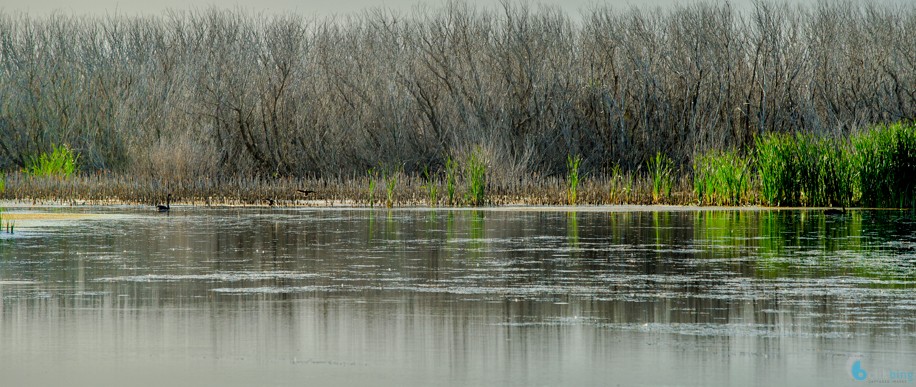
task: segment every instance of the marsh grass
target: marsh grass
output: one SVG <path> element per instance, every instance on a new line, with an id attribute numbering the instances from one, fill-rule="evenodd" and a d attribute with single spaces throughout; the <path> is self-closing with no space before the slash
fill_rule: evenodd
<path id="1" fill-rule="evenodd" d="M 652 198 L 654 203 L 660 203 L 666 200 L 670 197 L 672 187 L 674 183 L 673 168 L 673 162 L 668 156 L 659 151 L 647 163 L 647 167 L 652 185 Z"/>
<path id="2" fill-rule="evenodd" d="M 482 150 L 479 146 L 468 156 L 465 167 L 465 176 L 467 188 L 466 197 L 467 204 L 473 206 L 480 206 L 486 204 L 487 196 L 486 190 L 487 186 L 487 168 L 486 161 L 483 157 Z"/>
<path id="3" fill-rule="evenodd" d="M 69 146 L 63 145 L 53 145 L 51 153 L 44 152 L 36 156 L 30 157 L 26 165 L 26 169 L 27 173 L 34 177 L 57 177 L 68 178 L 76 172 L 79 154 L 71 150 Z"/>
<path id="4" fill-rule="evenodd" d="M 854 136 L 852 142 L 855 155 L 853 164 L 858 170 L 858 185 L 862 204 L 870 206 L 897 207 L 916 207 L 916 162 L 916 122 L 900 123 L 877 127 Z"/>
<path id="5" fill-rule="evenodd" d="M 855 204 L 885 207 L 908 207 L 914 205 L 914 188 L 916 184 L 916 126 L 912 123 L 900 122 L 895 124 L 878 126 L 861 131 L 848 139 L 807 134 L 772 134 L 759 137 L 756 141 L 756 164 L 759 177 L 761 199 L 764 204 L 779 206 L 849 206 Z"/>
<path id="6" fill-rule="evenodd" d="M 619 164 L 615 164 L 611 168 L 609 176 L 608 202 L 622 204 L 627 203 L 630 199 L 634 184 L 634 179 L 632 175 L 628 173 L 623 173 Z"/>
<path id="7" fill-rule="evenodd" d="M 427 200 L 430 206 L 436 206 L 438 203 L 438 185 L 430 171 L 430 167 L 426 166 L 423 171 L 423 179 L 425 180 L 425 184 L 423 186 L 426 192 Z"/>
<path id="8" fill-rule="evenodd" d="M 747 202 L 747 198 L 751 185 L 752 162 L 749 158 L 743 157 L 736 151 L 712 151 L 696 156 L 694 163 L 693 185 L 695 194 L 699 203 L 704 204 L 729 205 L 737 205 Z"/>
<path id="9" fill-rule="evenodd" d="M 578 201 L 578 189 L 580 181 L 579 168 L 581 161 L 582 161 L 581 156 L 577 155 L 574 157 L 571 155 L 567 155 L 567 204 L 572 205 L 576 205 Z"/>
<path id="10" fill-rule="evenodd" d="M 390 208 L 394 205 L 395 195 L 395 191 L 398 185 L 399 177 L 401 173 L 400 168 L 396 168 L 392 169 L 385 169 L 382 174 L 383 176 L 383 181 L 385 182 L 386 194 L 386 207 Z"/>

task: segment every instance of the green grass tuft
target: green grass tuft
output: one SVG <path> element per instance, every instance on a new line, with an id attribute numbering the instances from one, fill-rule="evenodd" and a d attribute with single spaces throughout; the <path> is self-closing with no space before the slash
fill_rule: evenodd
<path id="1" fill-rule="evenodd" d="M 26 172 L 33 177 L 49 177 L 53 176 L 65 178 L 68 178 L 76 172 L 79 154 L 74 152 L 66 145 L 59 146 L 54 144 L 51 154 L 43 153 L 35 157 L 31 157 L 27 163 L 26 168 Z"/>
<path id="2" fill-rule="evenodd" d="M 469 157 L 466 164 L 467 201 L 469 205 L 476 206 L 484 205 L 486 201 L 486 171 L 487 167 L 480 148 L 478 147 Z"/>
<path id="3" fill-rule="evenodd" d="M 912 207 L 916 206 L 916 161 L 916 122 L 880 126 L 854 136 L 851 143 L 855 151 L 854 164 L 858 172 L 858 181 L 862 204 L 869 206 L 896 207 Z"/>
<path id="4" fill-rule="evenodd" d="M 700 204 L 737 205 L 744 202 L 750 191 L 751 160 L 741 156 L 735 151 L 712 151 L 696 157 L 694 163 L 694 192 Z"/>
<path id="5" fill-rule="evenodd" d="M 673 162 L 669 157 L 658 151 L 654 158 L 650 159 L 647 164 L 650 177 L 652 181 L 652 194 L 653 202 L 659 203 L 663 200 L 667 200 L 670 195 L 674 180 L 673 171 Z"/>
<path id="6" fill-rule="evenodd" d="M 567 201 L 569 205 L 576 205 L 578 197 L 578 186 L 580 181 L 579 168 L 581 161 L 581 156 L 578 155 L 574 157 L 572 155 L 568 155 L 567 160 L 568 173 L 567 182 Z"/>

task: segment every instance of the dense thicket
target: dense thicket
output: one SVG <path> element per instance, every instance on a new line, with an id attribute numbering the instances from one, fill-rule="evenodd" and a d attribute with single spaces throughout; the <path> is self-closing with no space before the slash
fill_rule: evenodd
<path id="1" fill-rule="evenodd" d="M 224 10 L 170 13 L 157 17 L 89 17 L 0 14 L 0 169 L 24 168 L 29 158 L 65 143 L 78 152 L 84 172 L 101 169 L 167 178 L 206 176 L 362 176 L 369 167 L 402 168 L 407 173 L 441 169 L 447 158 L 462 159 L 478 148 L 492 166 L 491 181 L 566 173 L 567 155 L 581 155 L 583 173 L 599 171 L 616 164 L 633 171 L 660 150 L 685 170 L 695 155 L 710 149 L 748 149 L 761 133 L 797 131 L 845 134 L 867 125 L 916 117 L 916 6 L 895 7 L 851 2 L 826 2 L 809 8 L 759 2 L 753 9 L 739 11 L 727 5 L 700 4 L 661 10 L 592 9 L 574 22 L 559 10 L 506 3 L 500 12 L 484 12 L 456 2 L 438 9 L 405 15 L 376 11 L 349 18 L 313 20 L 297 16 L 271 16 Z"/>

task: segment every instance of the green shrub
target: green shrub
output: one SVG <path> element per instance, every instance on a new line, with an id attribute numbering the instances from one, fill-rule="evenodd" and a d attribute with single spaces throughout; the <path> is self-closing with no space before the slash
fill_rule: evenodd
<path id="1" fill-rule="evenodd" d="M 739 205 L 747 195 L 750 189 L 751 162 L 749 158 L 742 157 L 735 151 L 713 151 L 697 156 L 694 162 L 694 191 L 700 203 L 723 205 Z"/>
<path id="2" fill-rule="evenodd" d="M 43 153 L 35 157 L 30 157 L 26 165 L 26 172 L 30 175 L 36 177 L 47 177 L 54 176 L 68 178 L 77 170 L 77 162 L 79 158 L 79 154 L 75 153 L 66 145 L 59 146 L 54 144 L 51 154 Z"/>

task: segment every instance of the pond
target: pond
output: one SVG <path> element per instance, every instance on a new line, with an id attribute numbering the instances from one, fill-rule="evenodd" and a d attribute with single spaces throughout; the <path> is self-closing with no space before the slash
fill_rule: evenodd
<path id="1" fill-rule="evenodd" d="M 3 385 L 212 385 L 231 386 L 380 385 L 546 385 L 861 385 L 868 382 L 913 383 L 916 358 L 916 219 L 910 211 L 854 211 L 831 216 L 817 210 L 713 210 L 681 208 L 658 210 L 500 208 L 496 209 L 368 209 L 176 208 L 168 215 L 134 207 L 48 208 L 9 208 L 2 215 L 35 212 L 85 212 L 93 215 L 17 221 L 15 233 L 0 236 L 0 379 Z"/>

